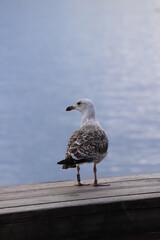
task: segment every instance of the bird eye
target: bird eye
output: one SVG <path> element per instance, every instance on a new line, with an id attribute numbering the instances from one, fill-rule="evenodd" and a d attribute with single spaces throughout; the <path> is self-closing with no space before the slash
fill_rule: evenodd
<path id="1" fill-rule="evenodd" d="M 81 104 L 80 100 L 78 103 L 77 101 L 77 105 L 81 105 Z"/>

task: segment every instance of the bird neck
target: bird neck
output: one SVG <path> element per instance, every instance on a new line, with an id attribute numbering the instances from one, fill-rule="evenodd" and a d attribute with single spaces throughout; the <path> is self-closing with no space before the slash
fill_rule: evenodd
<path id="1" fill-rule="evenodd" d="M 87 111 L 82 112 L 82 117 L 81 126 L 84 126 L 86 124 L 92 123 L 96 121 L 95 111 L 93 107 L 92 109 L 88 109 Z"/>

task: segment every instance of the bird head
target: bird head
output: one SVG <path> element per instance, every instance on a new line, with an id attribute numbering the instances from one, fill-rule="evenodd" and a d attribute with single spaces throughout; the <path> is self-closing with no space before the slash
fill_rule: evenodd
<path id="1" fill-rule="evenodd" d="M 77 110 L 83 114 L 86 112 L 95 112 L 94 110 L 94 106 L 91 100 L 89 99 L 84 98 L 79 100 L 75 103 L 75 104 L 66 108 L 66 111 Z"/>
<path id="2" fill-rule="evenodd" d="M 66 111 L 76 110 L 80 112 L 81 112 L 82 116 L 82 119 L 81 126 L 88 122 L 89 121 L 95 119 L 95 111 L 94 106 L 91 100 L 84 98 L 79 100 L 75 103 L 75 104 L 66 108 Z"/>

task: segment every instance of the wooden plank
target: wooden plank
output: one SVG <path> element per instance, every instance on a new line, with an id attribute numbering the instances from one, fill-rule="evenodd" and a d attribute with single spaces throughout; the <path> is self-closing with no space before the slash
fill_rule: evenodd
<path id="1" fill-rule="evenodd" d="M 51 188 L 47 189 L 48 188 L 42 189 L 21 191 L 13 192 L 12 194 L 7 192 L 8 193 L 1 193 L 0 196 L 0 201 L 18 199 L 31 198 L 35 198 L 45 196 L 55 196 L 66 195 L 68 194 L 72 196 L 70 197 L 74 197 L 71 195 L 82 194 L 86 194 L 87 191 L 87 193 L 86 198 L 88 194 L 93 194 L 94 191 L 94 195 L 99 193 L 102 197 L 102 195 L 105 191 L 106 196 L 110 196 L 110 194 L 116 194 L 114 195 L 122 194 L 123 191 L 127 191 L 131 194 L 132 190 L 135 194 L 138 190 L 141 193 L 145 193 L 145 190 L 147 193 L 152 192 L 159 191 L 160 186 L 159 181 L 155 180 L 151 182 L 151 181 L 142 180 L 138 182 L 132 182 L 130 181 L 129 183 L 125 182 L 117 183 L 113 183 L 109 186 L 103 187 L 96 189 L 94 187 L 90 186 L 86 187 L 78 188 L 75 186 L 62 188 L 52 189 Z M 140 191 L 142 190 L 143 192 Z"/>
<path id="2" fill-rule="evenodd" d="M 139 203 L 139 208 L 136 212 L 132 209 L 126 210 L 129 206 L 123 201 L 123 209 L 125 205 L 125 210 L 117 211 L 116 205 L 110 206 L 95 204 L 97 205 L 89 205 L 76 207 L 66 208 L 59 209 L 59 211 L 54 211 L 53 209 L 42 211 L 27 212 L 22 214 L 16 214 L 16 218 L 12 218 L 12 222 L 8 225 L 5 226 L 7 230 L 11 231 L 17 234 L 15 239 L 35 239 L 35 235 L 39 239 L 50 239 L 57 237 L 61 239 L 85 239 L 86 235 L 90 238 L 95 236 L 99 236 L 98 240 L 99 239 L 106 239 L 106 236 L 111 237 L 117 237 L 112 233 L 117 233 L 119 236 L 123 234 L 128 234 L 133 233 L 132 229 L 136 230 L 138 233 L 145 230 L 145 224 L 149 225 L 149 230 L 152 228 L 150 228 L 153 224 L 153 218 L 150 218 L 150 215 L 154 215 L 154 219 L 158 220 L 154 223 L 154 230 L 156 230 L 159 223 L 158 221 L 160 212 L 159 208 L 155 208 L 151 209 L 147 208 L 145 210 L 141 209 L 141 205 L 143 206 L 144 202 Z M 21 234 L 27 231 L 28 236 L 29 238 L 22 237 L 18 238 L 19 233 L 17 229 L 21 229 Z M 3 227 L 8 219 L 3 218 Z M 131 207 L 138 204 L 135 201 L 134 205 L 132 202 Z M 146 205 L 147 206 L 151 205 L 147 200 Z M 78 238 L 80 232 L 82 233 L 81 238 Z M 49 233 L 48 238 L 46 237 L 45 233 Z M 77 225 L 74 225 L 76 221 Z M 33 225 L 36 228 L 32 228 Z"/>
<path id="3" fill-rule="evenodd" d="M 131 180 L 129 184 L 125 182 L 122 185 L 122 182 L 118 185 L 115 183 L 108 187 L 103 187 L 96 189 L 92 187 L 78 188 L 72 185 L 72 189 L 68 188 L 61 188 L 58 192 L 58 188 L 56 191 L 51 189 L 39 189 L 36 191 L 34 190 L 18 192 L 3 194 L 0 195 L 1 204 L 0 205 L 0 209 L 5 208 L 26 205 L 49 203 L 64 202 L 64 206 L 67 201 L 73 201 L 77 201 L 77 206 L 80 201 L 88 199 L 94 199 L 97 201 L 98 198 L 108 198 L 122 196 L 142 194 L 148 194 L 159 193 L 160 189 L 159 188 L 159 180 L 156 179 L 156 181 L 151 180 L 142 182 L 142 186 L 137 182 L 134 181 L 134 185 L 131 184 Z"/>
<path id="4" fill-rule="evenodd" d="M 81 195 L 81 198 L 89 198 L 108 197 L 117 196 L 129 194 L 131 195 L 133 194 L 137 194 L 154 193 L 159 192 L 160 188 L 159 181 L 159 179 L 150 179 L 148 180 L 133 181 L 125 182 L 114 182 L 109 186 L 97 188 L 90 186 L 79 188 L 76 186 L 61 188 L 50 188 L 29 190 L 23 191 L 19 191 L 10 193 L 1 193 L 0 196 L 0 201 L 14 200 L 17 199 L 22 200 L 25 198 L 26 202 L 28 197 L 29 198 L 36 198 L 45 196 L 46 197 L 52 197 L 53 201 L 53 202 L 62 201 L 72 200 L 74 196 L 74 200 L 78 200 L 79 196 L 77 195 Z M 2 207 L 3 203 L 1 203 L 0 208 Z M 54 185 L 53 182 L 52 185 Z"/>
<path id="5" fill-rule="evenodd" d="M 141 175 L 120 177 L 112 177 L 101 179 L 100 182 L 109 182 L 110 186 L 99 187 L 87 186 L 81 187 L 75 186 L 75 181 L 60 182 L 52 183 L 44 183 L 29 185 L 25 185 L 4 187 L 0 187 L 0 239 L 6 240 L 10 240 L 12 235 L 12 240 L 40 239 L 44 239 L 48 240 L 53 239 L 115 239 L 125 239 L 129 233 L 129 240 L 136 233 L 147 236 L 154 236 L 151 233 L 160 231 L 160 174 Z M 92 183 L 92 180 L 85 180 L 85 182 Z M 138 239 L 136 235 L 136 240 Z"/>
<path id="6" fill-rule="evenodd" d="M 102 188 L 98 191 L 93 188 L 86 187 L 85 192 L 83 189 L 70 192 L 66 191 L 63 192 L 63 194 L 57 194 L 53 192 L 44 192 L 33 197 L 34 196 L 25 195 L 24 193 L 24 198 L 21 197 L 17 199 L 13 198 L 9 200 L 7 198 L 0 202 L 0 211 L 1 213 L 1 209 L 14 207 L 34 205 L 50 203 L 55 203 L 59 202 L 64 203 L 64 207 L 65 206 L 67 201 L 68 202 L 75 201 L 77 205 L 77 207 L 81 201 L 81 203 L 85 200 L 94 200 L 96 203 L 99 199 L 105 199 L 105 201 L 110 198 L 113 197 L 117 197 L 121 196 L 123 197 L 128 196 L 141 195 L 145 196 L 145 194 L 152 194 L 156 193 L 160 194 L 160 186 L 149 187 L 147 185 L 146 187 L 136 188 L 137 187 L 132 188 L 116 189 L 110 189 L 106 187 Z"/>
<path id="7" fill-rule="evenodd" d="M 77 188 L 77 186 L 75 186 L 76 182 L 72 182 L 72 186 L 71 183 L 70 181 L 68 186 L 68 182 L 66 182 L 66 186 L 60 184 L 60 187 L 58 183 L 43 184 L 46 186 L 43 188 L 41 188 L 41 183 L 39 186 L 38 184 L 32 185 L 25 185 L 13 187 L 13 191 L 12 192 L 12 187 L 8 187 L 11 189 L 8 191 L 1 191 L 0 194 L 0 201 L 3 200 L 21 198 L 34 197 L 41 196 L 49 194 L 55 194 L 57 195 L 62 193 L 63 194 L 71 191 L 70 187 L 72 187 L 72 192 L 74 189 L 78 189 L 79 194 L 83 188 L 84 191 L 84 187 L 82 188 Z M 107 186 L 106 190 L 115 189 L 130 188 L 137 187 L 135 188 L 146 186 L 159 186 L 160 180 L 160 179 L 157 178 L 134 180 L 131 179 L 127 181 L 107 181 L 108 179 L 109 178 L 99 181 L 102 182 L 106 182 L 110 183 L 110 186 Z M 89 186 L 89 188 L 85 187 L 85 191 L 87 188 L 87 191 L 92 189 L 92 186 Z M 103 190 L 103 187 L 100 189 Z M 87 181 L 85 182 L 89 182 L 91 181 Z"/>
<path id="8" fill-rule="evenodd" d="M 76 184 L 76 181 L 61 181 L 57 182 L 54 182 L 40 183 L 24 185 L 6 186 L 0 186 L 0 194 L 2 193 L 9 192 L 26 191 L 31 189 L 33 190 L 49 188 L 54 188 L 67 187 L 72 186 Z M 143 174 L 126 176 L 110 177 L 98 179 L 100 183 L 107 182 L 109 183 L 118 182 L 118 183 L 123 182 L 135 181 L 146 180 L 158 179 L 160 182 L 160 175 L 159 173 L 156 173 L 152 174 Z M 84 183 L 88 183 L 91 184 L 93 183 L 93 179 L 86 179 L 88 180 L 83 180 Z"/>

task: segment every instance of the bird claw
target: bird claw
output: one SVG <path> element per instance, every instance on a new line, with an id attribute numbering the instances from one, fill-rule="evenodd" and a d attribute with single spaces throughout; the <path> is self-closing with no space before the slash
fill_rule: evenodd
<path id="1" fill-rule="evenodd" d="M 88 184 L 84 183 L 84 184 L 77 182 L 79 183 L 75 185 L 80 187 L 83 186 L 91 186 L 91 184 Z"/>
<path id="2" fill-rule="evenodd" d="M 78 182 L 75 186 L 79 186 L 79 187 L 83 186 L 81 187 L 86 186 L 90 186 L 99 187 L 110 186 L 110 184 L 106 183 L 102 183 L 94 182 L 94 184 L 90 184 Z"/>
<path id="3" fill-rule="evenodd" d="M 98 183 L 97 181 L 95 182 L 94 182 L 93 186 L 97 187 L 110 186 L 110 184 L 106 183 Z"/>

